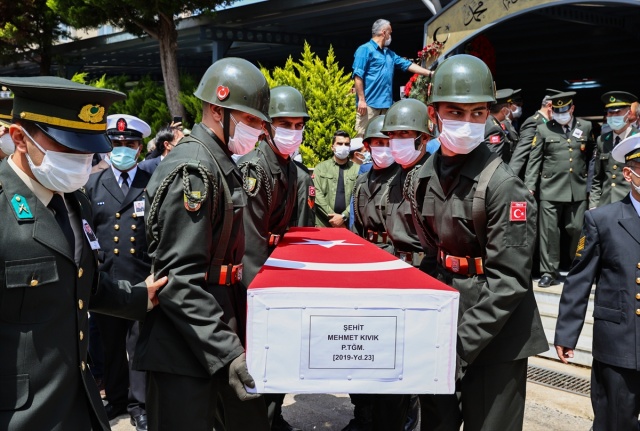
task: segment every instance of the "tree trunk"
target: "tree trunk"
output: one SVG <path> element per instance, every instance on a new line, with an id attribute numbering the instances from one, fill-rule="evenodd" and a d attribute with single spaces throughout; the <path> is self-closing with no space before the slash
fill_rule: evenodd
<path id="1" fill-rule="evenodd" d="M 162 13 L 159 20 L 158 37 L 161 65 L 167 102 L 171 115 L 184 117 L 186 113 L 179 100 L 180 82 L 176 55 L 178 34 L 175 26 L 175 22 L 171 19 L 167 19 Z"/>

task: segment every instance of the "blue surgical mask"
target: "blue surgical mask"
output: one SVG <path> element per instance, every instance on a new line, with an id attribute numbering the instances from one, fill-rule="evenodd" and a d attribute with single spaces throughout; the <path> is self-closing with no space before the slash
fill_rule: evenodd
<path id="1" fill-rule="evenodd" d="M 622 115 L 620 116 L 615 116 L 607 117 L 607 123 L 611 128 L 614 132 L 620 130 L 626 126 L 626 115 Z"/>
<path id="2" fill-rule="evenodd" d="M 124 171 L 131 169 L 137 162 L 137 158 L 138 150 L 126 147 L 125 145 L 120 147 L 114 147 L 111 153 L 110 159 L 112 164 L 115 168 L 119 170 Z"/>

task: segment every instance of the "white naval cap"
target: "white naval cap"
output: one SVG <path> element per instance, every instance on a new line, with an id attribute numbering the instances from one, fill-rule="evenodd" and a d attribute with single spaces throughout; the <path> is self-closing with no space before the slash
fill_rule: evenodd
<path id="1" fill-rule="evenodd" d="M 632 160 L 640 162 L 640 134 L 636 134 L 628 137 L 623 140 L 617 145 L 613 149 L 611 153 L 612 156 L 617 162 L 624 163 L 627 161 Z"/>
<path id="2" fill-rule="evenodd" d="M 350 151 L 356 151 L 361 149 L 364 147 L 363 140 L 362 138 L 354 138 L 350 140 L 350 145 L 349 147 Z"/>
<path id="3" fill-rule="evenodd" d="M 140 140 L 143 138 L 148 137 L 151 133 L 151 128 L 146 122 L 137 117 L 126 114 L 116 114 L 107 116 L 107 128 L 106 132 L 110 140 Z"/>

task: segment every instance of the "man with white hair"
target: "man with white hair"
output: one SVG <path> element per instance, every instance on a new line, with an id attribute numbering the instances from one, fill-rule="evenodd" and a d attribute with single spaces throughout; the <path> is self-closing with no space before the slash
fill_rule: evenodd
<path id="1" fill-rule="evenodd" d="M 366 127 L 373 117 L 384 114 L 393 103 L 392 91 L 393 75 L 394 68 L 398 68 L 404 71 L 429 76 L 431 72 L 394 53 L 388 47 L 391 42 L 392 27 L 389 21 L 384 19 L 377 19 L 372 26 L 372 39 L 358 48 L 354 54 L 353 73 L 357 107 L 356 126 L 356 137 L 363 137 Z"/>

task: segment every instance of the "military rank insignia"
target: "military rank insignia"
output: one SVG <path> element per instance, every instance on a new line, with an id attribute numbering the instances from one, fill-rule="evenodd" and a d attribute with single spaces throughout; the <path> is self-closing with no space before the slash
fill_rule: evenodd
<path id="1" fill-rule="evenodd" d="M 26 199 L 22 196 L 18 194 L 15 194 L 11 201 L 13 209 L 17 216 L 19 220 L 33 219 L 34 217 L 31 211 Z"/>
<path id="2" fill-rule="evenodd" d="M 535 147 L 536 146 L 536 142 L 537 138 L 535 135 L 532 141 L 532 147 Z"/>
<path id="3" fill-rule="evenodd" d="M 90 105 L 90 104 L 82 107 L 78 117 L 82 120 L 89 123 L 98 123 L 102 121 L 104 117 L 105 111 L 104 107 L 99 105 Z"/>
<path id="4" fill-rule="evenodd" d="M 316 194 L 315 191 L 315 187 L 313 186 L 309 186 L 308 193 L 309 196 L 314 196 L 314 198 Z"/>
<path id="5" fill-rule="evenodd" d="M 510 213 L 510 221 L 515 222 L 526 222 L 527 218 L 526 214 L 527 202 L 511 202 Z"/>
<path id="6" fill-rule="evenodd" d="M 586 237 L 584 236 L 582 236 L 579 240 L 576 251 L 575 255 L 577 256 L 575 257 L 581 257 L 581 251 L 584 250 L 586 241 Z"/>
<path id="7" fill-rule="evenodd" d="M 492 135 L 491 137 L 490 135 L 489 142 L 492 144 L 499 144 L 500 142 L 500 137 L 497 135 Z"/>
<path id="8" fill-rule="evenodd" d="M 246 177 L 244 181 L 244 188 L 247 192 L 251 192 L 255 189 L 257 182 L 256 178 L 250 177 Z"/>
<path id="9" fill-rule="evenodd" d="M 185 192 L 184 197 L 184 206 L 187 211 L 194 212 L 199 210 L 201 206 L 201 201 L 195 201 L 201 198 L 201 191 L 192 191 L 189 198 Z"/>

